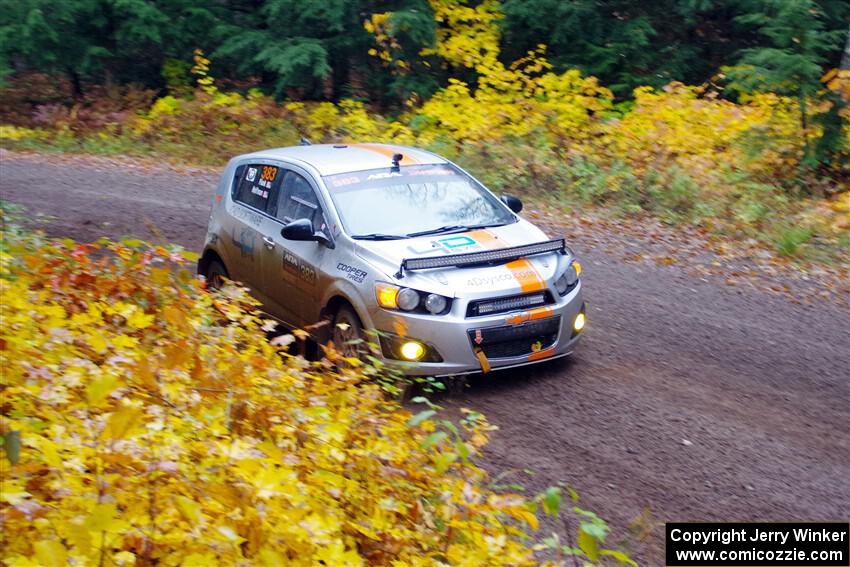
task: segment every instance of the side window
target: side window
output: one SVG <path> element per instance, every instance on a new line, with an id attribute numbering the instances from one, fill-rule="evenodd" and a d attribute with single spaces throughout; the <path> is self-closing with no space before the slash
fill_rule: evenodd
<path id="1" fill-rule="evenodd" d="M 233 198 L 237 201 L 264 212 L 273 212 L 277 198 L 277 194 L 283 173 L 277 166 L 258 164 L 250 164 L 237 168 L 233 191 Z"/>
<path id="2" fill-rule="evenodd" d="M 302 176 L 294 172 L 286 171 L 280 190 L 280 198 L 278 199 L 276 217 L 284 223 L 303 218 L 311 219 L 316 230 L 326 230 L 324 216 L 316 194 L 307 180 Z"/>

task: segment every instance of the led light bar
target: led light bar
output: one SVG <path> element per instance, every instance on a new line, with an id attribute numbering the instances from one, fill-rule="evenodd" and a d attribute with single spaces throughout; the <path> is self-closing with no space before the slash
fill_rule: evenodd
<path id="1" fill-rule="evenodd" d="M 530 307 L 542 305 L 546 303 L 546 298 L 544 293 L 537 293 L 523 296 L 492 300 L 484 302 L 480 302 L 476 304 L 476 315 L 484 315 L 492 313 L 498 313 L 526 307 Z"/>
<path id="2" fill-rule="evenodd" d="M 404 270 L 419 270 L 444 267 L 462 267 L 497 262 L 506 262 L 528 256 L 552 252 L 564 252 L 566 248 L 564 239 L 554 239 L 549 241 L 494 250 L 443 256 L 408 259 L 403 260 L 397 277 L 401 277 Z"/>

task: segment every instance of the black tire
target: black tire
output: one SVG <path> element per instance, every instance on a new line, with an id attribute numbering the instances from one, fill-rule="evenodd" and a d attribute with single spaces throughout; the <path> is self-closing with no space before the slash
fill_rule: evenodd
<path id="1" fill-rule="evenodd" d="M 223 286 L 226 279 L 229 279 L 229 275 L 225 267 L 222 262 L 216 259 L 210 261 L 206 269 L 205 275 L 208 287 L 215 290 L 219 289 Z"/>
<path id="2" fill-rule="evenodd" d="M 341 354 L 346 357 L 351 357 L 360 358 L 365 351 L 364 334 L 362 324 L 358 316 L 351 306 L 344 304 L 339 307 L 335 314 L 332 322 L 333 326 L 331 333 L 331 337 L 335 349 Z"/>

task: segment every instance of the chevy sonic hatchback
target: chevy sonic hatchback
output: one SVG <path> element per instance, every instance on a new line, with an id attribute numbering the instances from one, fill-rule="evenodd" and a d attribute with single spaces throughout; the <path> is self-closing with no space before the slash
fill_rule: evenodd
<path id="1" fill-rule="evenodd" d="M 542 231 L 517 215 L 522 206 L 518 198 L 496 197 L 465 171 L 435 154 L 408 147 L 373 144 L 342 145 L 308 145 L 268 150 L 236 157 L 227 165 L 216 191 L 199 272 L 215 286 L 225 277 L 246 284 L 268 313 L 291 327 L 313 328 L 317 341 L 333 340 L 338 348 L 356 344 L 367 329 L 377 330 L 383 358 L 413 375 L 452 375 L 525 365 L 568 355 L 574 350 L 585 321 L 578 264 L 563 239 L 548 239 Z M 333 325 L 312 325 L 323 320 Z"/>

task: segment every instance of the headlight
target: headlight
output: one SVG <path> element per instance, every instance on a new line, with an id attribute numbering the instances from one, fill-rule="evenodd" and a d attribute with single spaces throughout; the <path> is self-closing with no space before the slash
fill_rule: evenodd
<path id="1" fill-rule="evenodd" d="M 446 298 L 440 295 L 431 293 L 427 296 L 425 302 L 425 306 L 428 311 L 433 314 L 440 314 L 445 310 L 447 306 L 447 302 Z"/>
<path id="2" fill-rule="evenodd" d="M 567 270 L 564 275 L 566 280 L 567 285 L 570 286 L 574 285 L 578 279 L 579 276 L 574 263 L 572 263 Z"/>
<path id="3" fill-rule="evenodd" d="M 398 307 L 407 311 L 411 311 L 418 307 L 420 300 L 420 296 L 418 292 L 409 288 L 399 290 L 397 298 Z"/>
<path id="4" fill-rule="evenodd" d="M 425 313 L 435 315 L 441 315 L 447 313 L 451 304 L 451 299 L 434 293 L 429 294 L 410 288 L 404 288 L 387 283 L 378 282 L 375 286 L 376 301 L 381 307 L 419 313 Z"/>
<path id="5" fill-rule="evenodd" d="M 567 282 L 566 272 L 558 278 L 555 283 L 555 288 L 559 295 L 564 295 L 568 289 L 569 285 Z"/>
<path id="6" fill-rule="evenodd" d="M 578 280 L 581 268 L 579 262 L 573 261 L 564 273 L 555 281 L 555 288 L 559 295 L 563 296 L 575 285 Z"/>

